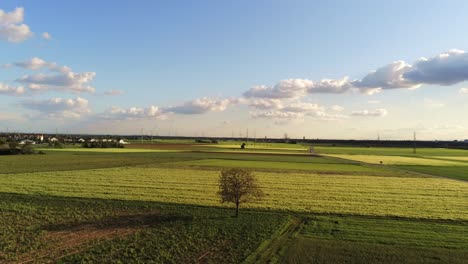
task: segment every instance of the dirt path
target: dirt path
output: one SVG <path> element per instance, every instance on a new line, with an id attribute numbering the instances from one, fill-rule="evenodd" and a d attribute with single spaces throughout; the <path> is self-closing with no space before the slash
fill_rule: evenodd
<path id="1" fill-rule="evenodd" d="M 250 256 L 247 259 L 244 263 L 257 263 L 261 264 L 268 263 L 280 263 L 281 252 L 286 249 L 292 240 L 300 231 L 304 222 L 303 219 L 298 218 L 294 217 L 287 224 L 280 232 L 278 235 L 271 240 L 265 245 L 262 244 L 259 249 Z"/>

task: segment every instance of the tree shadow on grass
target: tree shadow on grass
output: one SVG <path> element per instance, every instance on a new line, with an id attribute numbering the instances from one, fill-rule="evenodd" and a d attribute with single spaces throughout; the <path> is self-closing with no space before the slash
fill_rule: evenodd
<path id="1" fill-rule="evenodd" d="M 108 229 L 129 228 L 148 227 L 162 224 L 179 222 L 188 223 L 193 221 L 193 216 L 189 215 L 178 215 L 174 214 L 164 215 L 157 213 L 151 213 L 149 214 L 116 215 L 118 216 L 107 217 L 97 220 L 91 220 L 87 221 L 63 223 L 47 225 L 42 228 L 48 231 L 66 231 L 88 229 L 99 229 L 103 230 Z"/>

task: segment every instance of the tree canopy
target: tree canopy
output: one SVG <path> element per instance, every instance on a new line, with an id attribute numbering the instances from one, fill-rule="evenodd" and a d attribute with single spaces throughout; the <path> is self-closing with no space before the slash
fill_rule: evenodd
<path id="1" fill-rule="evenodd" d="M 260 188 L 257 180 L 253 173 L 247 170 L 238 168 L 232 168 L 228 169 L 223 169 L 220 174 L 219 181 L 219 189 L 218 194 L 220 197 L 222 203 L 234 203 L 236 207 L 236 212 L 235 216 L 238 217 L 239 213 L 239 205 L 253 200 L 259 200 L 264 196 L 263 192 Z"/>

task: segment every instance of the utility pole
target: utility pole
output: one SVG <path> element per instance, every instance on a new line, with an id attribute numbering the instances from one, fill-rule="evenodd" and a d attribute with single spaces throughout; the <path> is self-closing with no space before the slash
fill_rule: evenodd
<path id="1" fill-rule="evenodd" d="M 416 154 L 416 133 L 414 130 L 413 137 L 413 154 Z"/>
<path id="2" fill-rule="evenodd" d="M 254 130 L 254 147 L 255 149 L 256 141 L 256 130 Z"/>

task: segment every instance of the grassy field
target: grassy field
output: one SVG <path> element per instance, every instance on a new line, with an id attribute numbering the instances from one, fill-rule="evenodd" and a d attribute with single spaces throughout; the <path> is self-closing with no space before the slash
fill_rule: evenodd
<path id="1" fill-rule="evenodd" d="M 340 175 L 324 175 L 292 172 L 283 173 L 256 172 L 267 197 L 260 203 L 250 205 L 253 207 L 274 210 L 284 210 L 304 212 L 311 211 L 317 212 L 426 218 L 455 219 L 468 220 L 468 187 L 466 183 L 437 178 L 415 177 L 391 177 Z M 0 192 L 93 198 L 153 201 L 195 205 L 218 206 L 219 202 L 216 196 L 218 171 L 213 170 L 162 168 L 143 168 L 121 167 L 114 168 L 73 171 L 5 174 L 0 176 Z"/>
<path id="2" fill-rule="evenodd" d="M 328 153 L 330 157 L 307 156 L 303 146 L 291 144 L 258 144 L 253 151 L 233 150 L 238 142 L 221 142 L 215 146 L 176 141 L 169 144 L 163 141 L 153 145 L 146 143 L 129 145 L 122 149 L 44 149 L 45 155 L 1 156 L 0 162 L 0 262 L 24 262 L 28 261 L 74 263 L 93 262 L 236 263 L 243 262 L 268 263 L 272 262 L 301 263 L 345 262 L 350 263 L 462 263 L 467 258 L 468 208 L 468 183 L 447 178 L 467 179 L 466 150 L 418 149 L 418 154 L 413 156 L 411 149 L 315 147 L 321 153 Z M 230 205 L 220 204 L 216 195 L 219 170 L 225 167 L 240 167 L 254 170 L 266 195 L 261 202 L 242 205 L 241 218 L 231 218 L 233 212 Z"/>
<path id="3" fill-rule="evenodd" d="M 0 262 L 53 262 L 59 259 L 64 263 L 114 263 L 118 261 L 125 263 L 145 262 L 172 263 L 186 263 L 196 259 L 206 263 L 240 262 L 258 247 L 262 241 L 269 238 L 283 223 L 288 218 L 283 215 L 244 211 L 241 219 L 233 219 L 227 210 L 196 207 L 188 207 L 146 202 L 71 198 L 37 195 L 20 195 L 0 193 L 0 203 L 2 230 L 0 234 Z M 235 243 L 242 239 L 243 243 Z"/>
<path id="4" fill-rule="evenodd" d="M 439 222 L 431 220 L 421 221 L 369 217 L 337 216 L 304 216 L 304 223 L 299 233 L 289 241 L 290 245 L 283 254 L 282 262 L 287 263 L 345 263 L 464 263 L 467 257 L 468 238 L 465 234 L 468 230 L 465 222 Z"/>
<path id="5" fill-rule="evenodd" d="M 332 147 L 316 146 L 315 151 L 321 154 L 339 154 L 362 155 L 370 155 L 393 156 L 459 156 L 464 157 L 468 156 L 468 150 L 455 149 L 435 148 L 418 148 L 415 155 L 412 148 L 402 148 L 380 147 Z"/>
<path id="6" fill-rule="evenodd" d="M 463 162 L 454 161 L 446 159 L 434 159 L 430 157 L 417 157 L 395 156 L 369 155 L 361 155 L 339 154 L 331 154 L 330 157 L 335 157 L 343 159 L 353 160 L 368 163 L 374 164 L 378 164 L 403 165 L 416 165 L 439 166 L 468 166 L 468 164 Z"/>

